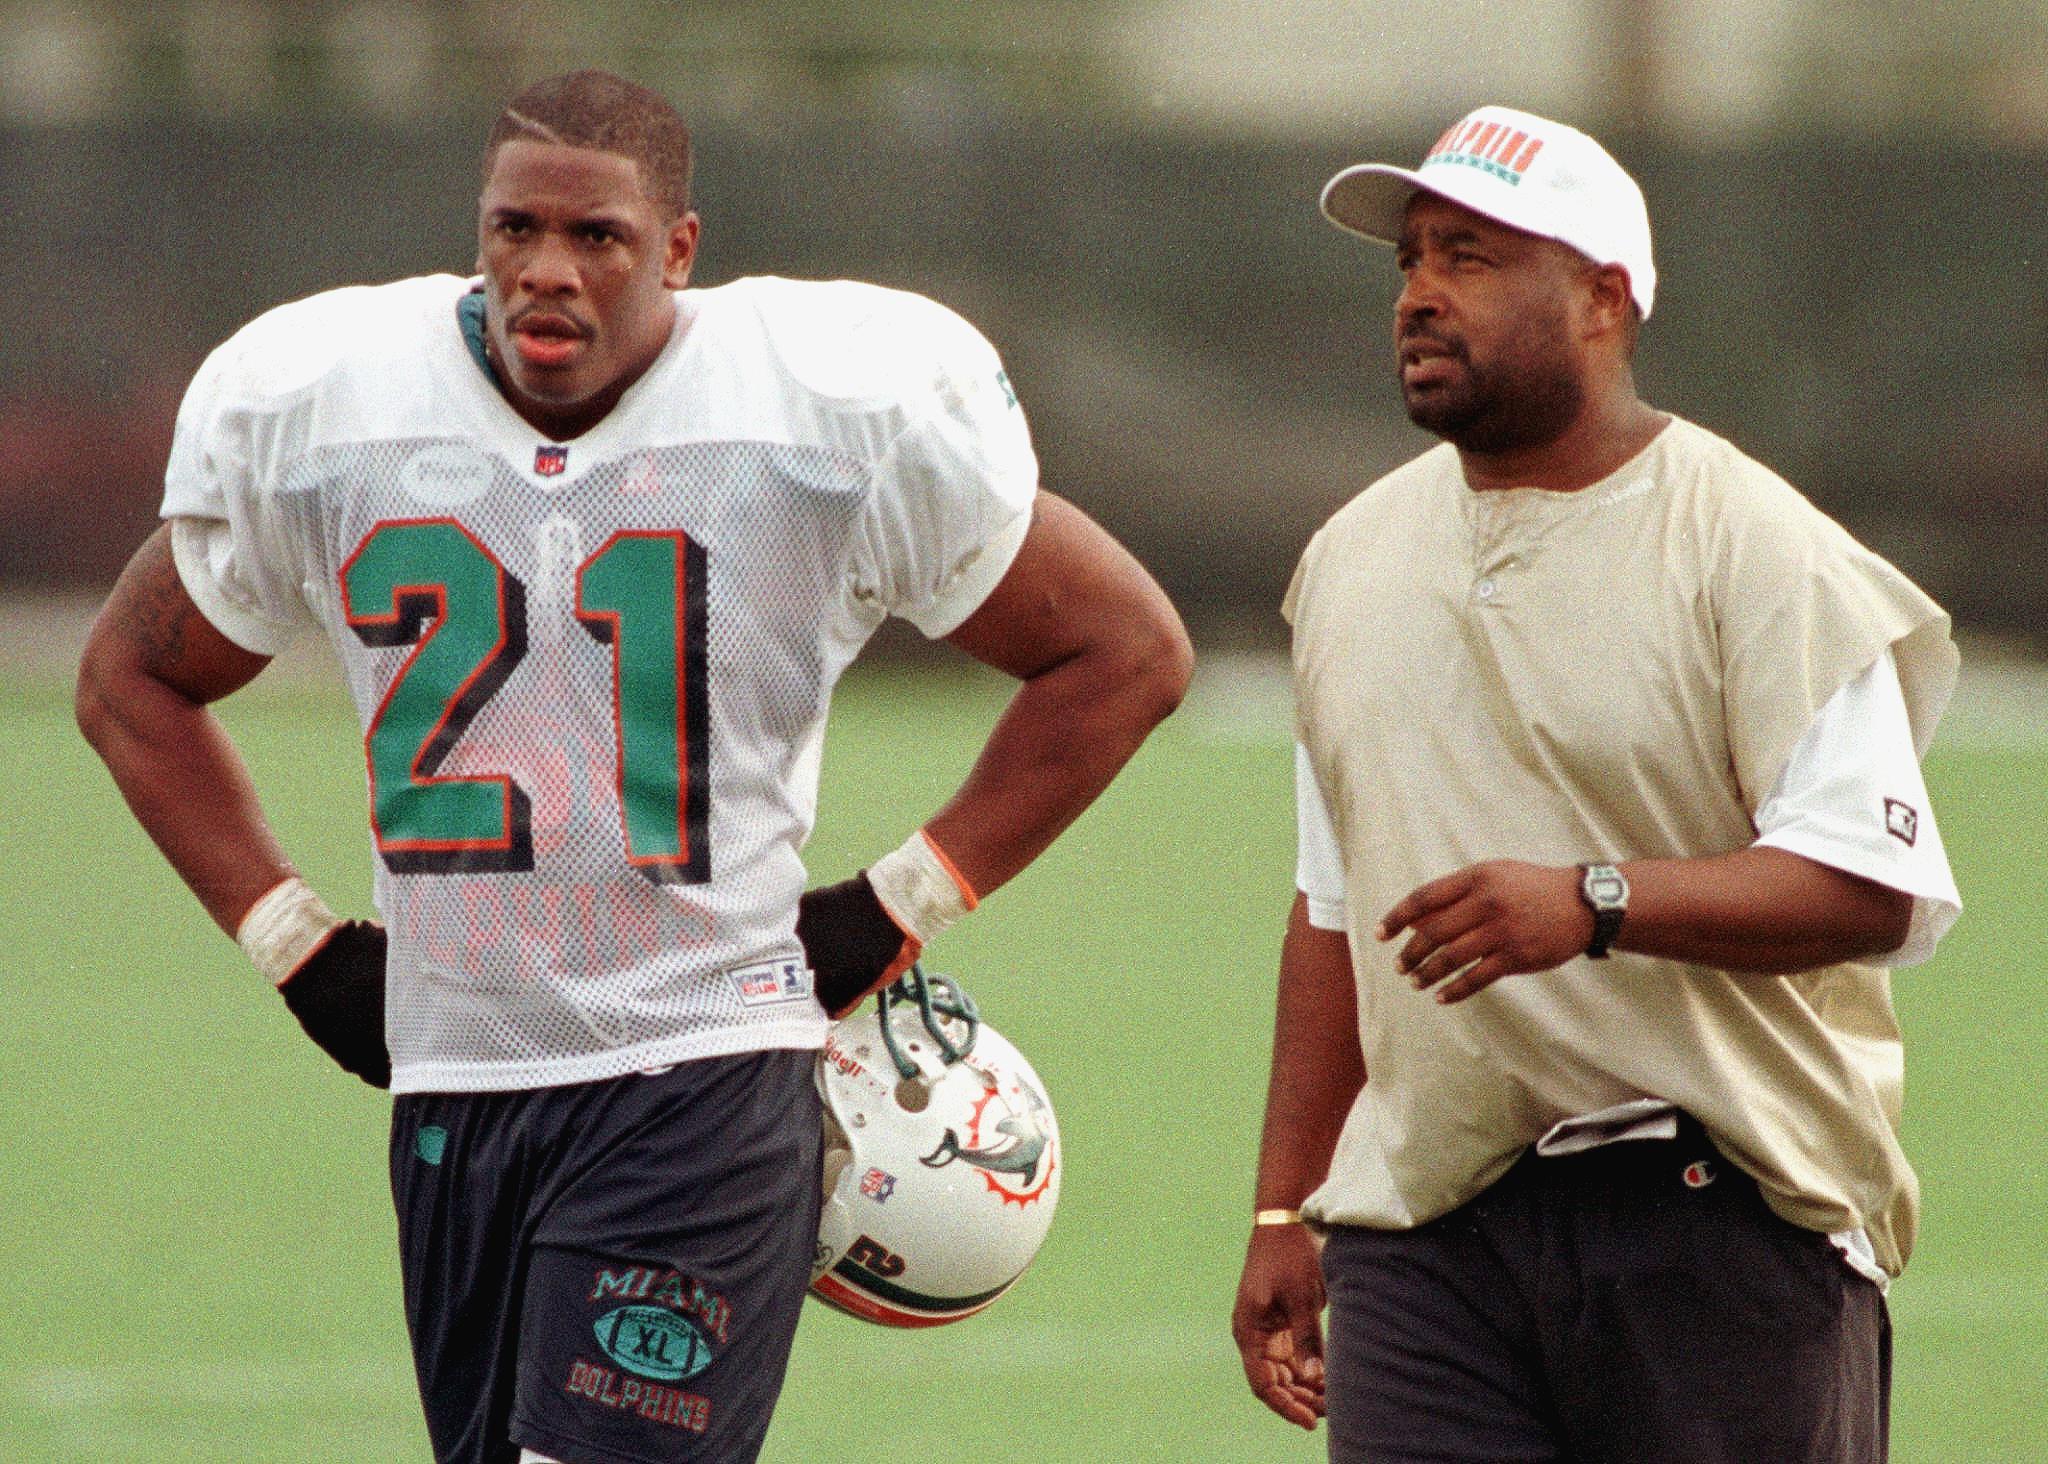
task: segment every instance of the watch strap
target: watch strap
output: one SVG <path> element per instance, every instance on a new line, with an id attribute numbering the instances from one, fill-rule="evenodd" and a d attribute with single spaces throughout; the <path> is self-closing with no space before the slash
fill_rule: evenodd
<path id="1" fill-rule="evenodd" d="M 1607 959 L 1611 944 L 1618 934 L 1627 912 L 1628 888 L 1626 879 L 1617 867 L 1609 864 L 1587 864 L 1581 866 L 1580 896 L 1595 917 L 1592 936 L 1583 954 L 1592 959 Z M 1595 893 L 1596 883 L 1611 883 L 1619 886 L 1619 898 L 1598 898 Z"/>

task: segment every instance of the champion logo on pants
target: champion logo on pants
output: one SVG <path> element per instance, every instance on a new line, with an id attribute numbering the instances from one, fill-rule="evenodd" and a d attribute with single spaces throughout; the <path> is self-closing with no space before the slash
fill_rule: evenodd
<path id="1" fill-rule="evenodd" d="M 1696 1160 L 1686 1166 L 1682 1173 L 1683 1182 L 1690 1188 L 1700 1189 L 1710 1185 L 1718 1176 L 1715 1168 L 1708 1160 Z"/>

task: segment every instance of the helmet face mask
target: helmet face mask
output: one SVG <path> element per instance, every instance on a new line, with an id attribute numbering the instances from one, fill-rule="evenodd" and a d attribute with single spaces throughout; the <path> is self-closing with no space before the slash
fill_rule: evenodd
<path id="1" fill-rule="evenodd" d="M 835 1025 L 818 1060 L 817 1077 L 825 1108 L 824 1201 L 811 1290 L 830 1305 L 879 1324 L 908 1327 L 944 1324 L 984 1309 L 1018 1279 L 1044 1241 L 1057 1203 L 1062 1162 L 1056 1121 L 1041 1080 L 1015 1047 L 980 1019 L 972 1001 L 950 979 L 914 968 L 874 1001 Z"/>

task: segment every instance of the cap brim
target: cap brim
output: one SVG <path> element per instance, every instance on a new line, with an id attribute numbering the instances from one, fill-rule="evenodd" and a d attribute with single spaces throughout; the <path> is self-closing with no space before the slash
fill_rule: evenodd
<path id="1" fill-rule="evenodd" d="M 1321 211 L 1337 226 L 1371 239 L 1391 244 L 1398 242 L 1408 202 L 1417 191 L 1435 192 L 1413 171 L 1388 164 L 1363 164 L 1346 168 L 1331 179 L 1321 195 Z"/>

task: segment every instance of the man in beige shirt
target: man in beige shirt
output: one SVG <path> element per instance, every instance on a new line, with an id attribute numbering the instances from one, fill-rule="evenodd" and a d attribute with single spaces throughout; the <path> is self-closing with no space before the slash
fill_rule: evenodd
<path id="1" fill-rule="evenodd" d="M 1896 1136 L 1903 1063 L 1886 968 L 1925 959 L 1960 907 L 1917 766 L 1955 679 L 1947 615 L 1892 567 L 1728 442 L 1641 401 L 1629 363 L 1656 290 L 1647 210 L 1636 184 L 1591 137 L 1529 114 L 1487 106 L 1446 130 L 1418 170 L 1362 165 L 1331 180 L 1322 207 L 1338 225 L 1394 245 L 1405 284 L 1394 314 L 1400 386 L 1410 418 L 1446 441 L 1372 486 L 1317 533 L 1284 605 L 1294 633 L 1302 865 L 1286 938 L 1253 1232 L 1232 1325 L 1254 1393 L 1305 1428 L 1328 1411 L 1333 1460 L 1869 1461 L 1883 1456 L 1890 1357 L 1883 1288 L 1912 1248 L 1917 1188 Z"/>

